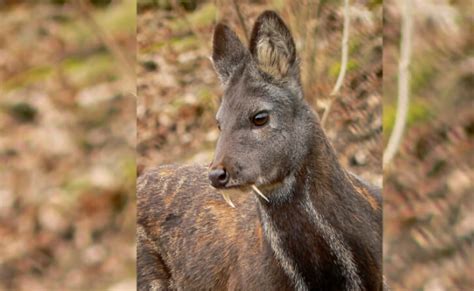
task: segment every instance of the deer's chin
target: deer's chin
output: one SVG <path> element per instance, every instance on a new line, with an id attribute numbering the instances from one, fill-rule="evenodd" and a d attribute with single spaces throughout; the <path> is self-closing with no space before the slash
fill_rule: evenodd
<path id="1" fill-rule="evenodd" d="M 224 188 L 220 189 L 224 191 L 235 192 L 248 192 L 252 190 L 252 186 L 255 186 L 262 190 L 266 191 L 270 191 L 278 187 L 282 184 L 284 179 L 274 180 L 276 181 L 270 181 L 266 179 L 260 177 L 255 180 L 251 181 L 241 181 L 233 180 L 231 179 L 227 185 Z"/>
<path id="2" fill-rule="evenodd" d="M 230 183 L 223 188 L 220 190 L 231 192 L 247 192 L 251 189 L 251 185 L 253 184 L 242 184 Z"/>
<path id="3" fill-rule="evenodd" d="M 231 187 L 227 187 L 218 189 L 219 192 L 223 194 L 227 194 L 231 196 L 240 195 L 244 194 L 249 192 L 250 188 L 251 187 L 241 187 L 233 186 Z"/>
<path id="4" fill-rule="evenodd" d="M 286 177 L 280 178 L 271 178 L 273 179 L 260 177 L 253 184 L 262 190 L 269 191 L 271 191 L 280 186 L 284 182 L 285 178 Z"/>

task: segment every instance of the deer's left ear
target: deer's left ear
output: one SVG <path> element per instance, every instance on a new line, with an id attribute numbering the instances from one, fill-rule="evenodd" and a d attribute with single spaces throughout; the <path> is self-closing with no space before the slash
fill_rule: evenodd
<path id="1" fill-rule="evenodd" d="M 252 31 L 250 43 L 250 50 L 257 62 L 260 69 L 266 73 L 277 79 L 282 79 L 288 77 L 298 78 L 299 70 L 296 58 L 296 51 L 294 42 L 291 33 L 281 18 L 274 11 L 264 11 L 257 19 Z"/>
<path id="2" fill-rule="evenodd" d="M 243 65 L 246 61 L 246 57 L 249 56 L 248 51 L 241 42 L 236 34 L 227 26 L 219 22 L 214 29 L 212 61 L 215 69 L 224 85 L 231 79 L 238 67 Z"/>

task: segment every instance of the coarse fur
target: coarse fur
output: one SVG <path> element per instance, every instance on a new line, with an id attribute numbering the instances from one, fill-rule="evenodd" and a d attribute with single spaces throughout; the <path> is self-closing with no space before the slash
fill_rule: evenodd
<path id="1" fill-rule="evenodd" d="M 138 204 L 137 238 L 138 242 L 138 289 L 144 290 L 382 290 L 382 200 L 380 191 L 342 168 L 313 111 L 304 99 L 300 83 L 299 68 L 294 42 L 290 32 L 279 16 L 274 12 L 266 11 L 259 16 L 253 28 L 249 49 L 245 48 L 233 31 L 223 24 L 218 24 L 214 32 L 212 61 L 225 89 L 223 98 L 216 117 L 221 131 L 211 169 L 222 168 L 229 174 L 229 180 L 218 189 L 211 186 L 207 176 L 209 167 L 165 165 L 149 171 L 139 177 L 137 186 Z M 238 190 L 242 195 L 231 196 L 236 208 L 229 207 L 220 194 L 230 189 Z M 252 116 L 261 111 L 268 112 L 268 122 L 260 127 L 252 123 Z M 251 192 L 250 185 L 255 185 L 269 198 L 269 202 Z"/>

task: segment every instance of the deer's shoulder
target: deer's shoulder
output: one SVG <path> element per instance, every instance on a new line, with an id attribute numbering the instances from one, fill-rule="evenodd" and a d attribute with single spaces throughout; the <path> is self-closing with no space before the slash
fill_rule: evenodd
<path id="1" fill-rule="evenodd" d="M 210 285 L 213 289 L 225 289 L 219 284 L 224 283 L 228 279 L 216 280 L 215 276 L 221 276 L 228 270 L 235 265 L 240 256 L 239 249 L 245 248 L 247 253 L 251 253 L 256 256 L 254 245 L 262 249 L 264 244 L 263 230 L 258 221 L 254 195 L 243 195 L 234 201 L 238 208 L 233 208 L 228 205 L 217 190 L 211 186 L 207 177 L 207 168 L 202 166 L 187 166 L 167 165 L 151 169 L 145 172 L 137 180 L 138 216 L 138 227 L 142 245 L 151 244 L 174 276 L 174 280 L 183 286 L 192 286 L 196 289 L 208 289 Z M 241 260 L 241 268 L 255 264 L 245 256 Z"/>
<path id="2" fill-rule="evenodd" d="M 187 221 L 192 222 L 196 225 L 210 217 L 213 221 L 233 224 L 239 221 L 236 209 L 230 207 L 225 201 L 220 193 L 210 185 L 207 175 L 208 171 L 207 167 L 199 165 L 164 165 L 145 171 L 137 180 L 137 197 L 138 223 L 163 227 L 164 226 L 179 222 L 180 226 L 186 228 L 183 223 Z M 242 195 L 234 202 L 242 207 L 249 215 L 255 212 L 255 204 L 251 196 Z"/>
<path id="3" fill-rule="evenodd" d="M 143 211 L 163 212 L 171 207 L 176 211 L 184 205 L 194 204 L 196 200 L 209 199 L 215 199 L 216 193 L 209 184 L 207 177 L 207 168 L 200 165 L 164 165 L 149 169 L 137 178 L 137 191 L 138 209 L 139 213 Z"/>
<path id="4" fill-rule="evenodd" d="M 381 189 L 378 187 L 369 183 L 359 176 L 349 171 L 347 171 L 349 179 L 352 185 L 358 194 L 370 205 L 372 209 L 378 212 L 382 209 L 382 205 L 383 201 L 382 196 Z"/>
<path id="5" fill-rule="evenodd" d="M 180 165 L 173 164 L 169 165 L 163 165 L 146 170 L 137 180 L 137 191 L 138 199 L 146 199 L 153 195 L 164 196 L 175 194 L 187 186 L 192 185 L 194 189 L 198 188 L 209 189 L 209 184 L 207 181 L 207 168 L 200 165 Z"/>

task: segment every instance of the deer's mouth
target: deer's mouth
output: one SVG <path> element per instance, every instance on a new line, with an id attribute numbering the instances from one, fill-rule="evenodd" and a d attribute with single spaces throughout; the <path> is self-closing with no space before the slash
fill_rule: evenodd
<path id="1" fill-rule="evenodd" d="M 242 186 L 238 185 L 228 185 L 228 186 L 221 188 L 214 188 L 217 190 L 219 194 L 221 194 L 227 204 L 233 208 L 237 208 L 236 207 L 230 198 L 248 193 L 249 187 Z"/>
<path id="2" fill-rule="evenodd" d="M 285 179 L 279 179 L 275 181 L 272 181 L 263 177 L 259 176 L 255 179 L 246 180 L 242 177 L 238 178 L 230 176 L 224 185 L 218 185 L 218 187 L 214 187 L 223 197 L 227 204 L 234 208 L 236 207 L 232 201 L 232 197 L 236 197 L 242 195 L 251 195 L 252 193 L 258 197 L 262 203 L 270 203 L 269 197 L 271 192 L 273 192 L 276 188 L 280 187 L 284 180 Z"/>
<path id="3" fill-rule="evenodd" d="M 231 196 L 246 194 L 254 193 L 256 195 L 261 199 L 263 199 L 265 203 L 269 203 L 270 201 L 265 193 L 268 193 L 280 184 L 280 182 L 276 182 L 278 183 L 264 184 L 256 185 L 255 183 L 251 183 L 241 184 L 230 183 L 225 187 L 218 189 L 220 194 L 222 195 L 224 199 L 231 207 L 235 208 L 235 206 L 231 199 Z"/>

